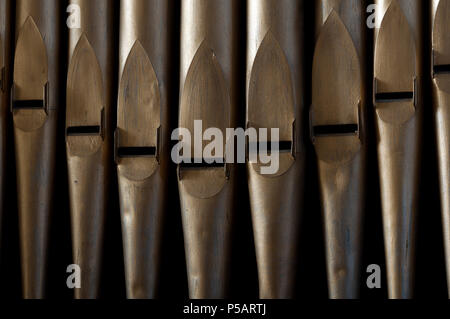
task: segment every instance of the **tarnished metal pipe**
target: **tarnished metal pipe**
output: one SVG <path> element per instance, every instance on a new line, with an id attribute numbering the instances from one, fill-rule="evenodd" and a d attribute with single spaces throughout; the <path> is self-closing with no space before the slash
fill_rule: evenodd
<path id="1" fill-rule="evenodd" d="M 169 118 L 169 101 L 170 87 L 169 74 L 171 1 L 163 0 L 122 0 L 120 11 L 120 59 L 117 128 L 115 136 L 115 155 L 118 174 L 126 275 L 127 298 L 154 298 L 158 282 L 161 238 L 168 176 L 170 127 Z"/>
<path id="2" fill-rule="evenodd" d="M 442 214 L 444 235 L 444 241 L 447 269 L 447 279 L 449 296 L 450 298 L 450 41 L 448 34 L 450 27 L 450 0 L 433 0 L 431 3 L 432 57 L 432 74 L 434 114 L 436 129 L 440 178 L 440 183 Z"/>
<path id="3" fill-rule="evenodd" d="M 6 156 L 8 112 L 10 101 L 10 95 L 9 88 L 11 84 L 11 47 L 10 43 L 11 39 L 11 17 L 12 13 L 10 0 L 0 0 L 0 252 L 1 250 L 2 221 L 4 206 L 4 200 L 6 165 Z"/>
<path id="4" fill-rule="evenodd" d="M 305 155 L 303 127 L 304 93 L 304 83 L 303 14 L 304 1 L 249 0 L 247 11 L 248 15 L 247 62 L 247 128 L 279 129 L 279 169 L 275 174 L 262 174 L 260 160 L 247 163 L 251 206 L 259 279 L 260 298 L 292 298 L 295 280 L 295 272 L 298 249 L 298 233 L 303 193 Z M 261 142 L 272 143 L 268 140 Z"/>
<path id="5" fill-rule="evenodd" d="M 11 110 L 13 115 L 17 174 L 17 188 L 20 230 L 23 296 L 27 298 L 42 298 L 44 294 L 49 222 L 53 192 L 56 143 L 57 112 L 61 88 L 59 74 L 61 49 L 60 44 L 60 10 L 61 0 L 16 0 L 16 42 L 12 89 L 11 94 Z"/>
<path id="6" fill-rule="evenodd" d="M 81 28 L 71 28 L 69 34 L 69 64 L 67 84 L 66 139 L 69 179 L 69 185 L 74 263 L 81 267 L 81 288 L 75 290 L 75 297 L 85 299 L 98 297 L 103 240 L 105 212 L 107 205 L 110 163 L 112 158 L 111 145 L 112 139 L 110 118 L 114 103 L 113 81 L 115 69 L 114 51 L 114 3 L 108 0 L 70 0 L 70 4 L 78 5 L 81 10 Z"/>
<path id="7" fill-rule="evenodd" d="M 377 26 L 375 30 L 374 83 L 374 99 L 379 167 L 386 257 L 387 261 L 387 275 L 390 299 L 411 298 L 413 294 L 413 285 L 416 217 L 418 206 L 419 165 L 420 161 L 423 97 L 423 71 L 422 60 L 423 56 L 422 37 L 422 2 L 418 0 L 377 0 Z"/>
<path id="8" fill-rule="evenodd" d="M 194 136 L 194 120 L 202 120 L 202 128 L 219 128 L 225 136 L 226 128 L 234 127 L 235 110 L 237 105 L 237 95 L 236 91 L 237 81 L 236 55 L 237 45 L 237 0 L 224 1 L 220 0 L 182 0 L 181 5 L 181 62 L 179 127 L 187 129 Z M 207 163 L 208 159 L 202 158 L 205 141 L 197 145 L 183 139 L 182 143 L 191 151 L 192 160 L 200 163 L 180 164 L 178 168 L 178 176 L 187 263 L 190 297 L 194 299 L 207 298 L 224 298 L 226 294 L 227 271 L 228 267 L 232 216 L 235 169 L 234 164 L 212 165 Z"/>
<path id="9" fill-rule="evenodd" d="M 312 103 L 310 114 L 311 137 L 316 151 L 324 223 L 329 296 L 334 299 L 357 298 L 359 294 L 359 284 L 362 222 L 364 197 L 367 138 L 365 121 L 366 117 L 367 87 L 365 83 L 366 67 L 366 41 L 365 10 L 364 1 L 356 0 L 339 1 L 327 0 L 316 0 L 316 45 L 313 64 Z"/>

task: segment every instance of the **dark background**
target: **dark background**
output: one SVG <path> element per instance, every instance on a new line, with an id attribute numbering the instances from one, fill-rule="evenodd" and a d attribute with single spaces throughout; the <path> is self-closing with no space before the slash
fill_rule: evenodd
<path id="1" fill-rule="evenodd" d="M 428 70 L 425 74 L 426 86 L 422 168 L 422 177 L 420 185 L 420 207 L 416 248 L 416 298 L 446 299 L 447 295 L 435 140 Z M 300 212 L 302 219 L 296 285 L 296 298 L 327 300 L 327 290 L 323 235 L 314 150 L 307 140 L 307 169 L 304 206 Z M 361 298 L 366 299 L 387 299 L 384 248 L 380 204 L 373 110 L 369 106 L 369 128 L 370 136 L 366 202 L 361 277 Z M 72 259 L 64 133 L 64 112 L 61 112 L 58 140 L 56 187 L 54 191 L 54 209 L 51 228 L 47 280 L 47 296 L 51 299 L 71 299 L 73 292 L 66 287 L 66 267 L 72 263 Z M 241 299 L 256 299 L 258 295 L 258 282 L 249 204 L 245 165 L 240 165 L 239 172 L 234 231 L 234 241 L 231 258 L 230 297 Z M 172 165 L 162 253 L 159 295 L 160 299 L 184 301 L 188 296 L 183 240 L 175 165 Z M 21 283 L 13 136 L 10 118 L 6 190 L 2 238 L 0 273 L 0 298 L 17 300 L 21 298 Z M 109 199 L 111 204 L 107 214 L 101 289 L 101 299 L 125 299 L 125 286 L 120 217 L 116 173 L 112 171 L 112 181 Z M 173 97 L 171 103 L 172 128 L 177 127 L 178 74 L 179 22 L 180 10 L 179 1 L 174 0 L 173 24 Z M 240 127 L 245 127 L 245 20 L 246 12 L 245 1 L 239 1 L 241 7 L 239 11 L 241 101 L 239 105 Z M 314 40 L 314 0 L 305 2 L 305 20 L 306 78 L 310 79 Z M 371 264 L 380 264 L 383 274 L 382 289 L 369 290 L 366 286 L 366 267 Z M 429 14 L 428 1 L 423 1 L 425 46 L 424 66 L 430 66 L 429 26 L 428 21 Z M 111 4 L 116 6 L 116 34 L 119 35 L 119 1 L 111 0 Z M 61 24 L 66 29 L 65 22 L 68 16 L 63 5 L 61 15 Z M 67 39 L 63 38 L 64 49 L 61 53 L 66 66 Z M 306 88 L 305 105 L 310 105 L 310 87 Z M 67 67 L 63 67 L 60 81 L 65 84 Z M 372 33 L 368 28 L 369 44 L 372 44 Z M 370 68 L 367 83 L 372 83 Z M 65 105 L 63 96 L 61 106 Z M 311 81 L 306 80 L 308 87 Z"/>

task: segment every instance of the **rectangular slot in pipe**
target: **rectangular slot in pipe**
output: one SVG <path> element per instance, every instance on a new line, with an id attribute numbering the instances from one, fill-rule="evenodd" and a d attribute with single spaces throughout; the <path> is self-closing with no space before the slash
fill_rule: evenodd
<path id="1" fill-rule="evenodd" d="M 389 103 L 393 102 L 412 101 L 414 98 L 414 92 L 387 92 L 383 93 L 378 93 L 375 95 L 375 99 L 377 103 Z"/>
<path id="2" fill-rule="evenodd" d="M 45 103 L 44 100 L 16 100 L 14 101 L 13 102 L 13 109 L 42 109 L 45 107 Z"/>
<path id="3" fill-rule="evenodd" d="M 436 74 L 449 74 L 450 72 L 450 64 L 445 64 L 447 65 L 434 65 L 433 70 L 435 75 Z"/>
<path id="4" fill-rule="evenodd" d="M 67 136 L 83 136 L 100 135 L 101 133 L 101 127 L 99 126 L 75 126 L 73 127 L 68 127 L 67 130 Z"/>
<path id="5" fill-rule="evenodd" d="M 315 126 L 313 130 L 314 130 L 314 136 L 323 136 L 344 135 L 354 135 L 358 133 L 358 124 L 339 124 L 337 125 L 327 125 Z"/>
<path id="6" fill-rule="evenodd" d="M 141 157 L 155 157 L 156 155 L 156 147 L 119 147 L 117 153 L 118 157 L 122 158 Z"/>
<path id="7" fill-rule="evenodd" d="M 188 170 L 203 169 L 207 169 L 224 168 L 225 166 L 225 162 L 222 158 L 223 163 L 219 163 L 216 161 L 220 159 L 209 159 L 211 160 L 215 160 L 211 163 L 207 163 L 205 159 L 204 160 L 203 158 L 201 163 L 195 163 L 195 159 L 191 159 L 191 163 L 187 163 L 183 162 L 179 165 L 181 169 Z"/>
<path id="8" fill-rule="evenodd" d="M 272 151 L 272 142 L 268 141 L 270 142 L 262 142 L 250 143 L 249 145 L 249 149 L 252 150 L 252 147 L 257 150 L 264 149 L 269 153 L 273 152 Z M 292 150 L 292 142 L 290 141 L 279 141 L 278 144 L 278 151 L 281 153 L 290 153 Z"/>

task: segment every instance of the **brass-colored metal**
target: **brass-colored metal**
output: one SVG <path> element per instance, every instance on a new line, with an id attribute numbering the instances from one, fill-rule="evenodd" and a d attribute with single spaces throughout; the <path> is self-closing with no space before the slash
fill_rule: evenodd
<path id="1" fill-rule="evenodd" d="M 17 188 L 20 230 L 23 295 L 26 298 L 43 298 L 45 289 L 45 277 L 50 213 L 53 196 L 57 117 L 57 112 L 61 88 L 59 80 L 60 54 L 60 31 L 62 27 L 59 22 L 61 0 L 16 0 L 16 39 L 15 56 L 11 97 L 11 108 L 14 125 L 17 178 Z"/>
<path id="2" fill-rule="evenodd" d="M 366 151 L 367 145 L 365 130 L 365 117 L 367 90 L 365 83 L 366 48 L 365 23 L 365 8 L 364 1 L 356 0 L 316 0 L 316 8 L 317 38 L 313 64 L 312 105 L 310 112 L 310 124 L 311 136 L 316 152 L 324 222 L 329 296 L 334 299 L 351 298 L 358 298 L 359 293 L 360 269 L 361 237 L 365 182 Z"/>
<path id="3" fill-rule="evenodd" d="M 69 64 L 67 84 L 66 139 L 69 179 L 69 185 L 74 263 L 81 267 L 81 288 L 75 290 L 75 297 L 81 299 L 94 298 L 98 297 L 103 241 L 105 211 L 107 207 L 110 162 L 112 158 L 111 145 L 112 136 L 110 119 L 113 108 L 113 75 L 115 62 L 113 58 L 114 24 L 114 5 L 108 0 L 71 0 L 70 4 L 80 5 L 81 13 L 81 28 L 69 30 Z"/>
<path id="4" fill-rule="evenodd" d="M 11 57 L 11 49 L 10 45 L 11 35 L 11 0 L 0 0 L 0 252 L 1 250 L 2 218 L 4 206 L 4 201 L 3 203 L 5 186 L 6 155 L 7 133 L 7 119 L 10 102 L 9 97 L 10 97 L 8 88 L 10 87 Z"/>
<path id="5" fill-rule="evenodd" d="M 423 88 L 422 59 L 423 55 L 422 42 L 422 19 L 421 0 L 377 0 L 377 26 L 375 30 L 374 83 L 374 101 L 376 121 L 379 167 L 385 243 L 389 297 L 393 299 L 404 298 L 411 298 L 413 293 L 414 255 L 416 219 L 418 204 L 419 165 L 420 161 Z"/>
<path id="6" fill-rule="evenodd" d="M 237 99 L 236 87 L 237 83 L 237 70 L 236 65 L 238 0 L 182 0 L 181 5 L 181 63 L 179 127 L 188 129 L 194 135 L 194 120 L 202 120 L 204 129 L 215 127 L 221 129 L 225 133 L 225 129 L 234 127 L 234 122 Z M 222 167 L 211 167 L 204 165 L 194 168 L 184 165 L 178 167 L 179 186 L 187 263 L 190 297 L 194 299 L 209 298 L 224 298 L 226 294 L 227 271 L 228 267 L 232 216 L 235 167 L 231 164 L 226 164 Z M 204 149 L 192 147 L 192 156 Z"/>
<path id="7" fill-rule="evenodd" d="M 170 92 L 169 70 L 170 42 L 170 30 L 166 24 L 170 19 L 170 0 L 121 0 L 119 93 L 118 98 L 118 115 L 115 148 L 119 187 L 126 275 L 127 298 L 155 298 L 158 279 L 161 239 L 168 175 L 170 126 L 168 101 Z"/>
<path id="8" fill-rule="evenodd" d="M 440 179 L 441 200 L 444 237 L 444 242 L 446 257 L 448 292 L 450 298 L 450 40 L 448 36 L 448 32 L 450 28 L 450 0 L 434 0 L 431 2 L 432 44 L 432 74 L 434 114 L 436 126 Z"/>
<path id="9" fill-rule="evenodd" d="M 259 278 L 259 293 L 261 298 L 293 298 L 296 264 L 298 249 L 298 233 L 302 202 L 305 160 L 303 128 L 304 92 L 303 15 L 304 1 L 251 0 L 247 2 L 248 21 L 247 55 L 247 128 L 265 129 L 279 128 L 280 145 L 286 144 L 288 150 L 279 149 L 279 171 L 271 175 L 263 175 L 261 169 L 262 163 L 256 162 L 247 164 L 251 207 Z"/>

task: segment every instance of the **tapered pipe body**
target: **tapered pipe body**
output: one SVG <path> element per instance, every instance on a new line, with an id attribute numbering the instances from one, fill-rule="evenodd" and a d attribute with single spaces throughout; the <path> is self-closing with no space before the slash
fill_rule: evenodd
<path id="1" fill-rule="evenodd" d="M 0 3 L 0 252 L 1 248 L 2 221 L 4 206 L 4 200 L 6 165 L 7 135 L 8 112 L 10 104 L 10 93 L 9 89 L 11 85 L 11 72 L 12 68 L 11 49 L 11 17 L 12 13 L 10 0 L 1 0 Z"/>
<path id="2" fill-rule="evenodd" d="M 72 232 L 73 254 L 74 263 L 81 267 L 81 288 L 75 290 L 75 298 L 85 299 L 98 297 L 102 254 L 105 212 L 107 208 L 109 168 L 112 157 L 112 139 L 110 118 L 115 99 L 113 95 L 114 49 L 114 5 L 109 0 L 71 0 L 70 4 L 78 5 L 80 9 L 81 24 L 79 28 L 72 28 L 69 32 L 69 65 L 67 83 L 66 140 Z"/>
<path id="3" fill-rule="evenodd" d="M 356 0 L 340 1 L 316 0 L 316 46 L 313 65 L 312 104 L 310 112 L 311 136 L 316 152 L 324 225 L 329 297 L 335 299 L 358 298 L 359 293 L 361 237 L 364 196 L 366 152 L 367 143 L 365 130 L 367 87 L 365 79 L 366 73 L 366 34 L 364 1 Z"/>
<path id="4" fill-rule="evenodd" d="M 304 167 L 305 162 L 304 131 L 304 58 L 303 39 L 304 1 L 248 0 L 247 5 L 247 90 L 246 94 L 247 108 L 247 129 L 279 129 L 279 166 L 276 171 L 266 174 L 261 170 L 266 165 L 261 163 L 260 158 L 248 159 L 247 166 L 251 208 L 257 260 L 260 298 L 271 299 L 293 297 L 298 246 L 298 234 L 303 194 Z M 270 143 L 275 141 L 270 137 L 260 142 Z"/>
<path id="5" fill-rule="evenodd" d="M 435 121 L 437 141 L 440 185 L 442 214 L 444 237 L 444 242 L 447 270 L 447 279 L 449 294 L 450 298 L 450 40 L 448 36 L 448 31 L 450 28 L 450 0 L 433 0 L 431 3 L 431 29 L 432 33 L 431 37 L 432 41 L 432 77 L 434 117 Z"/>
<path id="6" fill-rule="evenodd" d="M 220 129 L 225 137 L 226 128 L 233 128 L 237 98 L 237 72 L 236 65 L 238 1 L 204 0 L 182 0 L 181 5 L 181 25 L 180 96 L 179 127 L 188 130 L 194 139 L 194 121 L 202 120 L 203 130 L 214 127 Z M 226 294 L 227 271 L 228 267 L 232 216 L 232 210 L 235 169 L 233 164 L 212 165 L 203 163 L 213 158 L 206 158 L 204 162 L 192 165 L 181 163 L 178 168 L 178 177 L 187 264 L 190 297 L 194 299 L 209 298 L 224 298 Z M 194 143 L 180 136 L 185 162 L 197 160 L 202 162 L 204 145 L 208 142 Z"/>
<path id="7" fill-rule="evenodd" d="M 43 298 L 45 289 L 45 276 L 51 204 L 53 200 L 57 115 L 61 88 L 59 76 L 60 58 L 60 32 L 63 28 L 60 24 L 60 0 L 16 0 L 16 35 L 13 80 L 11 94 L 11 107 L 14 126 L 17 179 L 17 187 L 20 233 L 23 297 L 28 298 Z"/>
<path id="8" fill-rule="evenodd" d="M 126 276 L 127 297 L 135 299 L 150 298 L 155 297 L 158 280 L 162 226 L 167 188 L 169 156 L 169 110 L 170 86 L 169 57 L 171 56 L 170 47 L 171 2 L 166 0 L 122 0 L 120 12 L 121 22 L 120 28 L 119 85 L 117 124 L 115 147 L 119 189 Z"/>
<path id="9" fill-rule="evenodd" d="M 418 205 L 419 165 L 420 161 L 422 108 L 423 100 L 423 72 L 422 60 L 423 56 L 422 35 L 422 2 L 417 0 L 377 0 L 377 25 L 375 29 L 374 84 L 374 101 L 376 122 L 378 155 L 383 219 L 389 293 L 390 299 L 411 298 L 413 293 L 414 259 L 416 217 Z"/>

